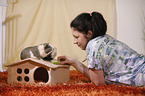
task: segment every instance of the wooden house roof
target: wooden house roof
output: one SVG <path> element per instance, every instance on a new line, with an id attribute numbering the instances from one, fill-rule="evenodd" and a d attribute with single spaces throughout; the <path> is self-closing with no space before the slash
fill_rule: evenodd
<path id="1" fill-rule="evenodd" d="M 32 62 L 33 65 L 35 65 L 36 63 L 50 68 L 54 68 L 65 67 L 69 67 L 69 65 L 60 65 L 52 64 L 51 62 L 47 61 L 40 60 L 36 59 L 29 58 L 16 62 L 9 64 L 6 65 L 6 67 L 12 66 L 16 66 L 20 64 L 22 64 L 28 62 Z M 36 66 L 37 66 L 38 65 L 36 65 Z"/>

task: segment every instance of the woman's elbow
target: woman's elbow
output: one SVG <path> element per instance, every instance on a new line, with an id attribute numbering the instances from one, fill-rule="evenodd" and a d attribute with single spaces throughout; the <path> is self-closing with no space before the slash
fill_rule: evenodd
<path id="1" fill-rule="evenodd" d="M 102 85 L 106 85 L 106 83 L 104 82 L 95 82 L 93 83 L 97 86 Z"/>

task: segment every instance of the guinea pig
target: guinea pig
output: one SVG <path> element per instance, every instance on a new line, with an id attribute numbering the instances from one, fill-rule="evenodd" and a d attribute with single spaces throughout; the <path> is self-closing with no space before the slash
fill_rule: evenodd
<path id="1" fill-rule="evenodd" d="M 57 53 L 57 52 L 56 48 L 48 43 L 44 43 L 39 45 L 27 47 L 23 49 L 20 55 L 20 59 L 22 60 L 28 58 L 35 58 L 41 60 L 49 61 L 55 58 L 55 57 Z"/>

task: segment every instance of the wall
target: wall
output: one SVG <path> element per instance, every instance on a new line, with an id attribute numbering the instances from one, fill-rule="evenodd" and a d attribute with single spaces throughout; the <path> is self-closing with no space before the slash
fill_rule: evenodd
<path id="1" fill-rule="evenodd" d="M 145 20 L 143 16 L 143 13 L 145 17 L 145 0 L 116 0 L 117 19 L 117 39 L 120 40 L 128 45 L 139 53 L 141 53 L 145 54 L 145 41 L 142 39 L 144 38 L 143 31 L 143 25 L 145 29 Z"/>

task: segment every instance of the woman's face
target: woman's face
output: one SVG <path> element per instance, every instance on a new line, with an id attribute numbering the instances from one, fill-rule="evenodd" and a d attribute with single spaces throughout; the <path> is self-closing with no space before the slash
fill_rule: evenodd
<path id="1" fill-rule="evenodd" d="M 90 39 L 90 36 L 88 35 L 83 35 L 85 34 L 78 32 L 80 31 L 74 30 L 73 26 L 72 28 L 72 34 L 74 38 L 74 42 L 73 43 L 78 45 L 78 47 L 79 47 L 83 50 L 85 50 L 87 44 Z"/>

